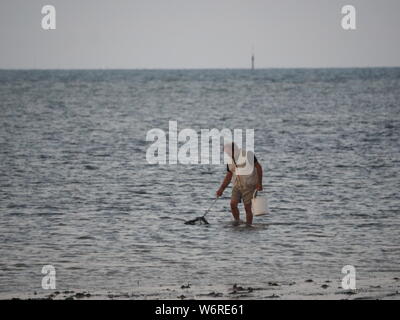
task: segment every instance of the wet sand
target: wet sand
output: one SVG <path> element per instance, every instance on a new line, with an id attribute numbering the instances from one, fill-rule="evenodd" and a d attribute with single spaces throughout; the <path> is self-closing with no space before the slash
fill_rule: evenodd
<path id="1" fill-rule="evenodd" d="M 67 300 L 159 300 L 169 299 L 176 300 L 240 300 L 244 299 L 259 300 L 281 299 L 284 300 L 396 300 L 400 299 L 400 278 L 395 277 L 385 279 L 361 280 L 357 281 L 357 290 L 344 290 L 341 286 L 341 280 L 323 280 L 307 279 L 300 281 L 271 281 L 262 286 L 247 286 L 244 284 L 222 285 L 213 285 L 199 286 L 188 283 L 172 286 L 147 287 L 137 288 L 131 292 L 112 292 L 108 291 L 100 292 L 93 292 L 78 290 L 53 290 L 49 293 L 44 291 L 27 294 L 20 294 L 0 296 L 1 299 Z"/>

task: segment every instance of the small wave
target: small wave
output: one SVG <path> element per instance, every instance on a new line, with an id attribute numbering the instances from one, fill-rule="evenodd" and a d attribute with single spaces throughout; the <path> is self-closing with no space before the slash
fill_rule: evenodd
<path id="1" fill-rule="evenodd" d="M 81 236 L 76 239 L 80 240 L 95 240 L 96 238 L 92 236 L 87 235 L 85 236 Z"/>
<path id="2" fill-rule="evenodd" d="M 23 209 L 27 207 L 27 205 L 25 204 L 18 204 L 12 203 L 8 205 L 7 204 L 7 208 L 12 209 Z"/>
<path id="3" fill-rule="evenodd" d="M 91 165 L 85 165 L 84 168 L 88 170 L 98 170 L 99 168 L 95 166 Z"/>

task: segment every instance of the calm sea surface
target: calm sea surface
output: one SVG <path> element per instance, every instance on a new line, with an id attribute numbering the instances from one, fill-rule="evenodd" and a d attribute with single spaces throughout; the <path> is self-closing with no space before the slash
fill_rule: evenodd
<path id="1" fill-rule="evenodd" d="M 57 289 L 134 291 L 147 286 L 179 285 L 184 283 L 229 285 L 236 283 L 255 285 L 275 280 L 340 279 L 343 265 L 354 265 L 360 279 L 398 276 L 400 272 L 400 69 L 263 70 L 105 71 L 0 71 L 0 295 L 40 291 L 43 265 L 52 264 L 57 270 Z M 255 228 L 233 227 L 230 223 L 229 203 L 230 187 L 208 215 L 210 226 L 185 226 L 184 221 L 203 214 L 225 174 L 225 165 L 149 165 L 146 161 L 146 133 L 153 128 L 168 130 L 168 120 L 178 121 L 178 129 L 225 128 L 255 128 L 255 149 L 257 157 L 264 168 L 264 187 L 269 200 L 271 215 L 255 218 Z"/>

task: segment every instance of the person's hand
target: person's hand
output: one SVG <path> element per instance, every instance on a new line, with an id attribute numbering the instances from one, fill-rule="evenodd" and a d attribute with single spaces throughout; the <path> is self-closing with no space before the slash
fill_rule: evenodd
<path id="1" fill-rule="evenodd" d="M 218 197 L 222 196 L 224 190 L 221 188 L 217 190 L 216 195 Z"/>
<path id="2" fill-rule="evenodd" d="M 262 191 L 263 189 L 262 184 L 258 183 L 256 185 L 256 190 L 258 191 Z"/>

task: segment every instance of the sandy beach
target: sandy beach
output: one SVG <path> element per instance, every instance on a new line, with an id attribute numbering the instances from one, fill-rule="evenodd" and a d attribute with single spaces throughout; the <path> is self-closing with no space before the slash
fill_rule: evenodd
<path id="1" fill-rule="evenodd" d="M 341 281 L 337 280 L 319 280 L 307 279 L 299 282 L 293 281 L 271 281 L 262 286 L 247 286 L 244 284 L 222 285 L 207 285 L 199 286 L 188 283 L 177 286 L 141 287 L 136 288 L 129 292 L 91 291 L 69 290 L 50 290 L 47 293 L 43 290 L 29 294 L 3 295 L 0 299 L 51 300 L 138 300 L 152 299 L 157 300 L 238 300 L 246 299 L 265 300 L 275 299 L 291 300 L 400 300 L 400 278 L 395 277 L 393 278 L 378 278 L 370 280 L 358 281 L 358 288 L 354 290 L 344 290 L 341 286 Z"/>

